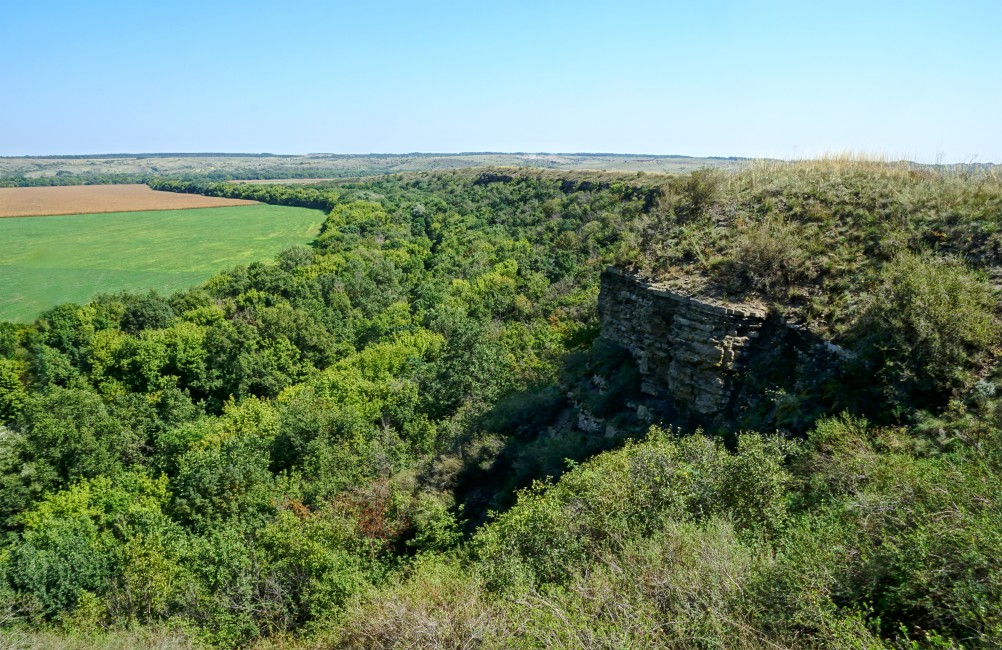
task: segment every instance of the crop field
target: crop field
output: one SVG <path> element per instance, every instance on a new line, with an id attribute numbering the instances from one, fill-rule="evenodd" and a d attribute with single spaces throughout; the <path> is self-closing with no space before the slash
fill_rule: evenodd
<path id="1" fill-rule="evenodd" d="M 309 242 L 316 235 L 325 216 L 318 210 L 256 204 L 213 208 L 0 219 L 0 320 L 27 321 L 46 309 L 63 302 L 85 302 L 100 292 L 113 292 L 121 290 L 169 292 L 194 285 L 229 267 L 271 258 L 286 247 Z"/>
<path id="2" fill-rule="evenodd" d="M 17 217 L 161 210 L 204 208 L 254 204 L 249 201 L 155 191 L 145 185 L 128 184 L 124 185 L 98 185 L 0 188 L 0 217 Z"/>

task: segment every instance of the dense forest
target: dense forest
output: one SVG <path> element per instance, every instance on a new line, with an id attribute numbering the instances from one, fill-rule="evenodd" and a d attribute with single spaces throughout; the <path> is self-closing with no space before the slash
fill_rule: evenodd
<path id="1" fill-rule="evenodd" d="M 849 159 L 671 175 L 488 169 L 416 173 L 304 186 L 157 179 L 152 187 L 324 209 L 329 215 L 313 246 L 288 249 L 272 262 L 235 268 L 176 295 L 115 294 L 53 308 L 28 326 L 0 322 L 0 600 L 4 641 L 16 647 L 542 648 L 993 648 L 1002 645 L 1002 386 L 997 282 L 1002 268 L 1002 180 L 989 171 L 932 170 Z M 845 379 L 817 394 L 782 394 L 783 418 L 770 410 L 741 430 L 690 430 L 666 418 L 651 426 L 626 407 L 640 395 L 640 374 L 631 356 L 602 337 L 596 309 L 600 272 L 611 264 L 692 294 L 756 302 L 849 351 L 852 361 Z M 582 411 L 616 420 L 613 435 L 584 431 L 577 423 Z"/>

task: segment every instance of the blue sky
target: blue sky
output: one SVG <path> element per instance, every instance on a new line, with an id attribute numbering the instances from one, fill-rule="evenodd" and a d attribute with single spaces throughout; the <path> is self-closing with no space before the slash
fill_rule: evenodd
<path id="1" fill-rule="evenodd" d="M 1002 162 L 1002 2 L 997 0 L 673 1 L 395 2 L 252 1 L 68 2 L 0 0 L 0 39 L 5 65 L 0 90 L 0 155 L 163 151 L 320 152 L 586 151 L 792 158 L 850 150 L 930 162 Z"/>

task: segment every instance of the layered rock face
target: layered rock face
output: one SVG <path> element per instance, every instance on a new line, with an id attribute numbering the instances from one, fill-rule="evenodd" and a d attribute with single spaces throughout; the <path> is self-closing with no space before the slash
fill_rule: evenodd
<path id="1" fill-rule="evenodd" d="M 646 282 L 613 267 L 603 272 L 598 306 L 603 337 L 629 350 L 637 364 L 643 380 L 642 392 L 654 398 L 679 421 L 705 425 L 726 425 L 740 422 L 743 411 L 781 385 L 803 390 L 806 378 L 812 383 L 822 376 L 830 376 L 843 352 L 759 308 L 745 304 L 727 304 L 686 296 Z"/>

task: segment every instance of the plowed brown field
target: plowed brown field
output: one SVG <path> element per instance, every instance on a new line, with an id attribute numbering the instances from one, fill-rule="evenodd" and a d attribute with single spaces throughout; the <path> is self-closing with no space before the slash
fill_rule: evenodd
<path id="1" fill-rule="evenodd" d="M 244 205 L 254 204 L 254 201 L 219 198 L 169 192 L 155 191 L 142 184 L 124 185 L 61 186 L 47 187 L 0 188 L 0 218 L 58 215 L 168 210 Z"/>

